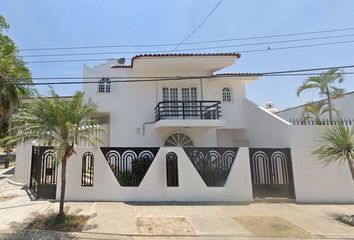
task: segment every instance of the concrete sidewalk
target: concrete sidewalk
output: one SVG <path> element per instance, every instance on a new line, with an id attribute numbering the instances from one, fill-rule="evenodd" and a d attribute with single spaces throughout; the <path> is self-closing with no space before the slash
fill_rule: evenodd
<path id="1" fill-rule="evenodd" d="M 25 230 L 27 225 L 23 223 L 38 215 L 58 210 L 58 202 L 31 200 L 24 187 L 12 185 L 7 182 L 8 176 L 1 175 L 0 180 L 0 233 L 12 233 L 16 235 L 2 235 L 6 239 L 124 239 L 128 237 L 134 239 L 193 239 L 265 239 L 264 233 L 257 232 L 246 222 L 250 219 L 255 219 L 257 224 L 260 219 L 272 221 L 274 219 L 279 220 L 281 224 L 275 222 L 272 226 L 281 231 L 292 226 L 297 232 L 293 232 L 295 237 L 287 239 L 311 239 L 316 238 L 321 239 L 325 238 L 332 239 L 354 239 L 354 228 L 335 220 L 335 216 L 354 213 L 354 205 L 323 205 L 295 204 L 291 203 L 283 204 L 255 203 L 242 205 L 238 204 L 213 204 L 197 203 L 193 204 L 181 203 L 134 203 L 112 202 L 69 202 L 65 204 L 69 212 L 78 212 L 91 217 L 83 233 L 68 233 L 47 231 Z M 282 236 L 276 239 L 286 239 Z M 268 239 L 275 239 L 274 235 Z"/>
<path id="2" fill-rule="evenodd" d="M 191 228 L 191 232 L 185 232 L 177 233 L 177 235 L 189 237 L 195 235 L 201 237 L 256 237 L 258 236 L 247 229 L 234 218 L 247 216 L 260 217 L 258 216 L 269 217 L 276 216 L 289 222 L 309 233 L 309 237 L 314 238 L 335 238 L 339 239 L 350 238 L 354 238 L 354 228 L 340 222 L 334 219 L 337 215 L 354 213 L 354 205 L 309 205 L 287 204 L 277 204 L 257 203 L 246 205 L 233 205 L 177 204 L 173 205 L 169 204 L 163 205 L 151 204 L 139 204 L 115 202 L 97 202 L 93 203 L 83 202 L 72 202 L 67 204 L 70 208 L 70 212 L 81 208 L 81 214 L 91 215 L 92 217 L 88 224 L 90 228 L 83 232 L 88 236 L 107 235 L 114 236 L 118 235 L 138 236 L 139 234 L 148 235 L 150 234 L 142 232 L 138 223 L 139 219 L 143 218 L 152 220 L 157 219 L 184 218 Z M 161 229 L 156 231 L 152 230 L 152 235 L 176 235 L 176 232 Z M 47 211 L 57 211 L 57 204 L 53 204 Z M 174 228 L 170 223 L 166 228 Z M 159 225 L 151 225 L 155 227 Z"/>
<path id="3" fill-rule="evenodd" d="M 65 205 L 69 208 L 69 212 L 75 212 L 79 210 L 81 214 L 92 216 L 86 228 L 82 233 L 65 233 L 38 231 L 31 231 L 36 236 L 55 236 L 51 239 L 63 238 L 68 239 L 124 239 L 128 237 L 134 239 L 152 239 L 152 237 L 159 239 L 266 239 L 266 236 L 261 236 L 250 231 L 243 225 L 234 218 L 250 216 L 257 217 L 261 216 L 266 217 L 271 217 L 276 216 L 289 222 L 309 233 L 307 236 L 296 236 L 291 238 L 279 237 L 276 239 L 354 239 L 354 228 L 339 222 L 333 218 L 338 214 L 346 214 L 354 212 L 354 205 L 308 205 L 286 204 L 272 204 L 258 203 L 246 205 L 212 205 L 196 204 L 154 205 L 113 202 L 70 202 Z M 187 232 L 179 231 L 176 226 L 170 223 L 159 229 L 160 225 L 149 225 L 152 227 L 151 232 L 143 232 L 139 222 L 141 218 L 151 220 L 162 219 L 162 222 L 167 219 L 184 219 L 191 231 Z M 43 204 L 43 209 L 38 209 L 40 213 L 57 211 L 58 203 L 48 204 Z M 276 236 L 270 236 L 269 239 L 274 239 Z M 31 235 L 26 231 L 26 237 Z M 11 226 L 17 226 L 13 222 Z"/>

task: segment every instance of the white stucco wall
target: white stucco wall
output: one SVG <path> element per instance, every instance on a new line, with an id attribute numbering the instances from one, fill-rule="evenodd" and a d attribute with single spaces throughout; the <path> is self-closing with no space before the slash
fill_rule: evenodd
<path id="1" fill-rule="evenodd" d="M 279 117 L 258 106 L 252 102 L 245 98 L 244 100 L 245 123 L 246 127 L 244 132 L 245 136 L 240 136 L 249 139 L 249 147 L 277 148 L 290 147 L 289 130 L 290 124 Z"/>
<path id="2" fill-rule="evenodd" d="M 165 147 L 160 149 L 139 187 L 121 187 L 113 174 L 106 160 L 100 150 L 91 148 L 80 147 L 75 149 L 77 154 L 70 158 L 67 165 L 67 173 L 66 200 L 108 201 L 228 201 L 247 202 L 252 201 L 252 189 L 249 164 L 249 157 L 248 148 L 240 148 L 227 180 L 224 187 L 207 187 L 182 148 L 172 147 Z M 81 181 L 82 155 L 87 151 L 94 153 L 94 182 L 93 187 L 81 187 Z M 166 161 L 165 156 L 170 151 L 175 152 L 178 156 L 179 187 L 166 187 Z M 57 188 L 57 199 L 60 195 L 60 179 L 59 177 Z"/>
<path id="3" fill-rule="evenodd" d="M 346 164 L 342 166 L 335 165 L 324 167 L 321 165 L 315 156 L 310 153 L 319 145 L 319 133 L 325 130 L 327 126 L 291 126 L 290 130 L 291 134 L 291 151 L 293 168 L 296 199 L 297 202 L 354 202 L 354 182 L 352 181 L 349 169 Z"/>
<path id="4" fill-rule="evenodd" d="M 192 138 L 197 139 L 194 141 L 196 146 L 216 146 L 216 131 L 215 127 L 205 128 L 199 131 L 198 127 L 186 128 L 182 126 L 179 128 L 171 127 L 159 128 L 155 129 L 151 124 L 145 124 L 145 132 L 143 128 L 144 123 L 150 122 L 154 122 L 155 108 L 156 104 L 162 100 L 162 87 L 197 87 L 197 100 L 222 100 L 222 88 L 226 86 L 232 90 L 232 103 L 221 103 L 222 118 L 225 122 L 224 129 L 240 129 L 245 127 L 244 119 L 243 100 L 245 96 L 245 82 L 254 79 L 258 77 L 248 77 L 222 78 L 220 77 L 216 79 L 203 79 L 201 84 L 200 79 L 194 79 L 174 81 L 158 82 L 116 83 L 111 83 L 111 93 L 98 93 L 98 84 L 84 84 L 83 89 L 87 101 L 90 97 L 97 105 L 97 111 L 103 113 L 108 113 L 110 120 L 110 146 L 159 146 L 163 145 L 163 140 L 169 132 L 177 130 L 184 130 Z M 115 62 L 109 62 L 92 68 L 84 66 L 84 77 L 98 77 L 90 80 L 96 81 L 104 77 L 112 76 L 115 77 L 130 77 L 151 76 L 152 73 L 146 72 L 137 72 L 130 68 L 113 68 L 109 67 Z M 179 73 L 173 72 L 174 76 L 184 76 L 183 69 L 179 69 Z M 197 68 L 195 73 L 189 71 L 189 76 L 202 74 Z M 197 132 L 200 133 L 201 138 L 197 135 L 192 135 Z M 206 72 L 203 74 L 210 74 L 210 72 Z"/>
<path id="5" fill-rule="evenodd" d="M 19 183 L 23 183 L 27 185 L 29 184 L 30 175 L 31 167 L 32 147 L 32 144 L 27 142 L 22 142 L 16 145 L 16 164 L 15 168 L 14 181 Z"/>

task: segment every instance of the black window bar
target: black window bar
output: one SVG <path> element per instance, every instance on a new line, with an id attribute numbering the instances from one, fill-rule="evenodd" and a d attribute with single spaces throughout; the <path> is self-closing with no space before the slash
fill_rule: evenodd
<path id="1" fill-rule="evenodd" d="M 167 187 L 177 187 L 179 186 L 178 177 L 178 158 L 175 152 L 168 152 L 166 156 L 166 171 L 167 183 Z"/>
<path id="2" fill-rule="evenodd" d="M 94 157 L 92 153 L 91 152 L 87 152 L 83 154 L 82 161 L 82 170 L 81 185 L 84 186 L 93 186 L 94 168 Z"/>
<path id="3" fill-rule="evenodd" d="M 221 112 L 220 101 L 160 101 L 155 108 L 155 120 L 158 121 L 163 119 L 167 119 L 171 118 L 176 119 L 176 118 L 185 119 L 207 119 L 216 120 L 221 118 Z"/>

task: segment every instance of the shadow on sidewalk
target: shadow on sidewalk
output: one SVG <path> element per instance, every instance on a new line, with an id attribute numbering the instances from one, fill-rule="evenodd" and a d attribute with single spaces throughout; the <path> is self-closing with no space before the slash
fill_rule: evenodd
<path id="1" fill-rule="evenodd" d="M 10 233 L 4 234 L 0 234 L 0 239 L 8 240 L 17 239 L 28 239 L 32 240 L 36 239 L 77 239 L 74 232 L 67 232 L 72 230 L 62 231 L 55 229 L 51 230 L 50 227 L 45 227 L 45 224 L 41 223 L 41 220 L 51 215 L 56 215 L 53 209 L 48 209 L 44 213 L 40 214 L 37 212 L 32 213 L 31 217 L 27 218 L 22 222 L 14 222 L 10 224 Z M 85 231 L 97 228 L 97 224 L 90 224 L 86 222 L 79 230 L 77 228 L 77 226 L 67 225 L 67 227 L 74 227 L 77 231 L 81 231 Z M 71 215 L 78 215 L 83 209 L 78 209 L 69 213 L 69 207 L 66 207 L 65 210 L 66 214 Z M 91 219 L 97 215 L 93 215 L 88 218 Z M 63 227 L 62 225 L 58 227 Z"/>

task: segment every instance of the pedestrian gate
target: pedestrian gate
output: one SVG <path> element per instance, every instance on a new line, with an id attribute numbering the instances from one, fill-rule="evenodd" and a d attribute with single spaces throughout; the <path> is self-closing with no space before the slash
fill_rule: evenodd
<path id="1" fill-rule="evenodd" d="M 56 195 L 57 170 L 57 163 L 54 158 L 53 151 L 53 147 L 33 146 L 32 149 L 31 172 L 30 183 L 30 188 L 36 198 L 55 199 Z"/>
<path id="2" fill-rule="evenodd" d="M 285 198 L 294 199 L 295 197 L 293 180 L 292 165 L 291 161 L 290 148 L 249 148 L 250 157 L 250 161 L 251 173 L 252 181 L 253 193 L 254 198 L 258 199 L 267 198 Z"/>

